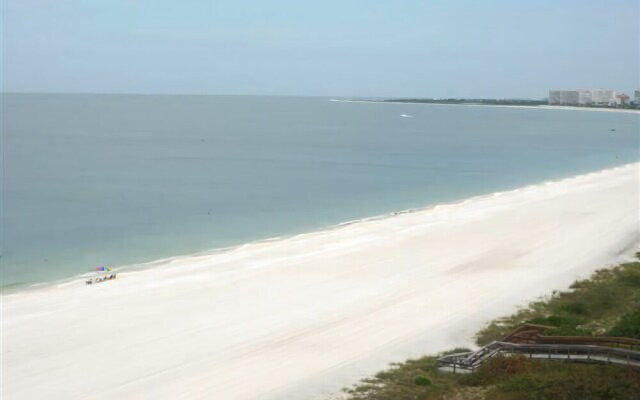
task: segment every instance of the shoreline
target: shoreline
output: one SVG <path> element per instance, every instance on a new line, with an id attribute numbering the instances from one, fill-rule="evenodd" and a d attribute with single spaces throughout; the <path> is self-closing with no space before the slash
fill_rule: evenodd
<path id="1" fill-rule="evenodd" d="M 224 398 L 324 398 L 366 375 L 384 368 L 388 363 L 465 344 L 485 322 L 511 311 L 517 306 L 622 258 L 638 241 L 638 211 L 638 162 L 582 175 L 469 198 L 456 202 L 345 223 L 328 230 L 244 245 L 214 254 L 179 257 L 152 268 L 120 272 L 118 280 L 88 287 L 80 283 L 3 295 L 3 395 L 20 400 L 53 397 L 80 399 L 90 397 L 95 399 L 155 397 Z"/>
<path id="2" fill-rule="evenodd" d="M 497 108 L 533 109 L 550 110 L 588 111 L 601 112 L 628 113 L 640 115 L 640 109 L 625 109 L 590 107 L 564 106 L 548 105 L 533 106 L 525 105 L 498 105 L 486 104 L 464 103 L 455 104 L 449 103 L 435 103 L 403 101 L 361 100 L 335 99 L 330 99 L 331 102 L 358 103 L 369 103 L 392 104 L 400 104 L 404 105 L 409 104 L 413 104 L 437 106 L 461 106 L 474 107 Z"/>
<path id="3" fill-rule="evenodd" d="M 449 202 L 436 203 L 414 208 L 405 209 L 337 223 L 318 230 L 255 240 L 225 247 L 207 249 L 193 253 L 175 255 L 141 263 L 130 264 L 113 267 L 114 272 L 121 273 L 136 272 L 170 265 L 174 263 L 180 263 L 187 262 L 192 259 L 213 256 L 223 253 L 236 251 L 248 247 L 289 240 L 303 239 L 310 236 L 330 233 L 353 225 L 384 220 L 398 216 L 432 211 L 440 207 L 455 207 L 471 202 L 494 197 L 515 192 L 530 190 L 538 187 L 561 183 L 585 176 L 594 175 L 631 167 L 635 165 L 640 166 L 640 162 L 633 162 L 582 174 L 544 181 L 506 190 L 487 193 L 456 199 Z M 93 270 L 65 278 L 49 281 L 20 284 L 0 288 L 0 297 L 40 290 L 46 290 L 65 287 L 71 285 L 83 284 L 86 278 L 93 274 Z"/>

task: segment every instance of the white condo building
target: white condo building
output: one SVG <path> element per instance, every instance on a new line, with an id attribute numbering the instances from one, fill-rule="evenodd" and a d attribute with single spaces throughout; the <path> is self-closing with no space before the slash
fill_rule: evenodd
<path id="1" fill-rule="evenodd" d="M 571 90 L 558 89 L 554 90 L 549 90 L 549 104 L 557 105 L 561 105 L 578 104 L 579 100 L 579 94 L 577 90 Z"/>
<path id="2" fill-rule="evenodd" d="M 583 106 L 590 105 L 613 105 L 615 102 L 615 91 L 610 89 L 553 89 L 549 91 L 549 104 L 554 105 L 579 105 Z"/>
<path id="3" fill-rule="evenodd" d="M 591 89 L 592 104 L 597 105 L 609 105 L 615 102 L 615 96 L 616 94 L 614 90 L 608 89 Z"/>

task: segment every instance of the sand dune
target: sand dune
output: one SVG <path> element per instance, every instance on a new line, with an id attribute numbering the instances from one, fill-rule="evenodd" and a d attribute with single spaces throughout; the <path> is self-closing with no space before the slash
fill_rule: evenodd
<path id="1" fill-rule="evenodd" d="M 206 399 L 321 398 L 393 361 L 469 343 L 472 334 L 489 319 L 513 311 L 513 307 L 556 288 L 560 288 L 634 249 L 639 233 L 638 164 L 424 210 L 356 223 L 330 230 L 270 242 L 253 244 L 215 254 L 174 259 L 151 269 L 120 273 L 117 280 L 87 287 L 82 282 L 3 295 L 2 395 L 6 399 Z"/>

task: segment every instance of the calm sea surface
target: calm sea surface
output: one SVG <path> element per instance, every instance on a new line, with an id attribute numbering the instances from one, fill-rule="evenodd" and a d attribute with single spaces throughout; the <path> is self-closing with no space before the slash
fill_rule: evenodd
<path id="1" fill-rule="evenodd" d="M 14 95 L 2 95 L 2 286 L 55 280 L 79 274 L 100 265 L 121 266 L 323 228 L 346 221 L 498 191 L 597 170 L 638 160 L 638 115 L 618 113 L 408 104 L 377 104 L 332 102 L 324 98 L 217 96 L 53 95 Z"/>

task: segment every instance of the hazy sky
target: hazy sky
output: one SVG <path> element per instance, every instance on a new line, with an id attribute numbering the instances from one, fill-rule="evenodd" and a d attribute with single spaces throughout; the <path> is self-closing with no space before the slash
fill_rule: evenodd
<path id="1" fill-rule="evenodd" d="M 253 94 L 353 96 L 410 96 L 545 97 L 549 87 L 608 87 L 628 92 L 638 87 L 639 64 L 638 13 L 639 0 L 441 0 L 332 0 L 314 1 L 292 0 L 173 0 L 3 0 L 2 91 Z"/>

